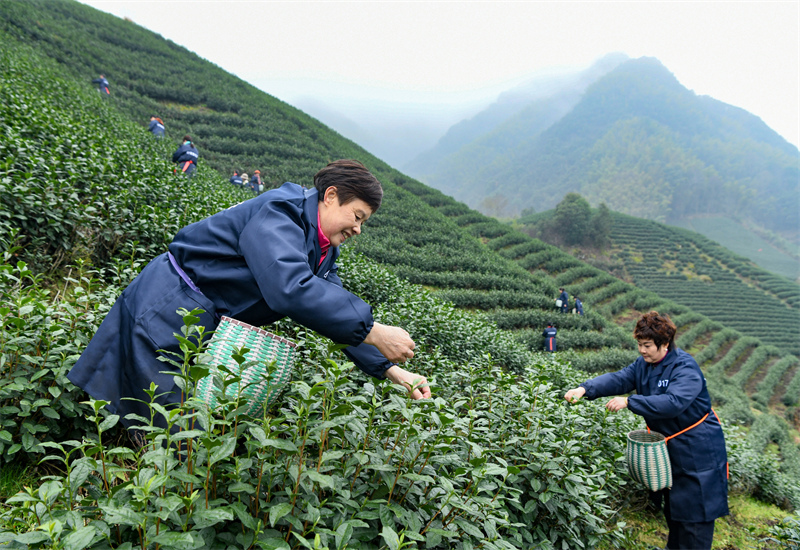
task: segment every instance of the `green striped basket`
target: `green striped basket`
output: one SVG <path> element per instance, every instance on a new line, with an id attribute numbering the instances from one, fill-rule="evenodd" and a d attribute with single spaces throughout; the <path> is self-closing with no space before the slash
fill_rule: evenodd
<path id="1" fill-rule="evenodd" d="M 198 382 L 194 396 L 209 406 L 212 410 L 217 407 L 220 390 L 214 383 L 215 378 L 225 379 L 233 376 L 219 369 L 220 364 L 234 373 L 238 373 L 242 381 L 230 383 L 226 388 L 225 394 L 228 399 L 233 399 L 238 395 L 241 387 L 241 396 L 248 405 L 245 413 L 251 416 L 261 416 L 265 408 L 275 403 L 291 379 L 297 344 L 259 328 L 237 320 L 223 316 L 219 325 L 209 342 L 206 352 L 210 357 L 206 361 L 210 366 L 210 374 Z M 245 356 L 246 361 L 240 366 L 231 356 L 243 346 L 249 349 Z"/>
<path id="2" fill-rule="evenodd" d="M 654 491 L 671 488 L 673 480 L 671 466 L 665 437 L 662 433 L 644 430 L 635 430 L 628 433 L 626 455 L 629 472 L 633 478 L 646 486 L 649 490 Z"/>

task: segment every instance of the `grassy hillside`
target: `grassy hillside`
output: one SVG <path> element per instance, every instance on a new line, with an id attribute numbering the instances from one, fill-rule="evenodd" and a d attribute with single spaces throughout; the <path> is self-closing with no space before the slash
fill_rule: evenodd
<path id="1" fill-rule="evenodd" d="M 365 383 L 323 340 L 287 323 L 273 328 L 307 342 L 297 378 L 273 424 L 246 421 L 239 447 L 230 427 L 240 420 L 232 409 L 197 451 L 198 473 L 158 452 L 141 456 L 116 444 L 113 417 L 103 420 L 63 378 L 117 294 L 149 258 L 163 250 L 176 228 L 246 198 L 205 165 L 188 189 L 165 160 L 170 144 L 156 145 L 130 121 L 126 104 L 102 101 L 87 83 L 51 59 L 46 41 L 23 45 L 0 31 L 2 78 L 3 135 L 0 225 L 5 252 L 0 277 L 3 318 L 0 453 L 7 462 L 23 455 L 39 459 L 48 440 L 55 456 L 85 436 L 104 445 L 79 444 L 75 474 L 50 480 L 30 498 L 53 511 L 41 516 L 21 498 L 3 517 L 4 530 L 38 541 L 88 537 L 100 547 L 147 536 L 162 545 L 191 546 L 215 536 L 220 544 L 248 546 L 244 531 L 280 548 L 277 539 L 341 546 L 393 545 L 398 536 L 428 547 L 509 547 L 622 545 L 626 534 L 614 515 L 623 506 L 626 477 L 616 457 L 624 432 L 636 420 L 629 415 L 607 415 L 598 403 L 566 408 L 559 395 L 585 375 L 541 354 L 541 323 L 552 315 L 556 288 L 563 283 L 586 294 L 587 316 L 560 316 L 560 357 L 591 374 L 623 365 L 635 355 L 629 329 L 636 312 L 655 307 L 672 315 L 681 328 L 681 344 L 698 355 L 728 422 L 739 420 L 751 427 L 747 435 L 730 431 L 735 487 L 779 504 L 796 499 L 800 460 L 785 421 L 750 407 L 743 382 L 724 369 L 737 346 L 764 346 L 679 305 L 618 281 L 560 251 L 470 210 L 464 205 L 389 168 L 298 112 L 298 141 L 307 127 L 320 133 L 317 146 L 302 151 L 291 179 L 305 184 L 330 155 L 346 152 L 363 160 L 378 173 L 386 189 L 385 203 L 347 253 L 342 270 L 350 288 L 374 303 L 379 319 L 407 327 L 421 346 L 413 367 L 433 379 L 439 399 L 416 408 L 384 384 Z M 765 383 L 763 408 L 789 414 L 798 394 Z M 70 482 L 84 487 L 88 500 L 75 521 Z M 139 56 L 165 42 L 146 33 L 136 47 Z M 96 20 L 111 31 L 129 24 L 107 16 Z M 784 361 L 782 375 L 798 379 L 796 363 Z M 37 526 L 52 519 L 64 530 L 46 532 Z M 159 517 L 165 533 L 147 530 Z M 266 497 L 257 492 L 256 479 L 268 486 Z M 195 503 L 194 489 L 205 497 L 205 507 Z M 574 444 L 580 439 L 594 441 L 594 448 Z M 48 257 L 61 260 L 48 271 Z"/>
<path id="2" fill-rule="evenodd" d="M 0 6 L 0 29 L 23 42 L 35 44 L 38 51 L 59 62 L 62 69 L 89 88 L 92 80 L 102 72 L 110 81 L 111 101 L 142 129 L 130 132 L 143 133 L 152 115 L 161 117 L 166 123 L 167 134 L 175 142 L 188 132 L 201 153 L 201 161 L 229 176 L 235 167 L 252 174 L 254 169 L 260 169 L 265 183 L 278 183 L 297 180 L 316 168 L 321 160 L 364 156 L 363 150 L 296 109 L 270 96 L 183 48 L 132 23 L 113 17 L 71 0 L 12 0 Z"/>
<path id="3" fill-rule="evenodd" d="M 763 342 L 800 356 L 800 286 L 793 281 L 773 274 L 696 233 L 615 213 L 612 234 L 612 257 L 624 265 L 626 277 L 637 285 L 691 307 L 695 310 L 743 333 L 758 336 Z"/>
<path id="4" fill-rule="evenodd" d="M 175 229 L 247 197 L 214 172 L 201 168 L 190 186 L 163 161 L 164 149 L 128 136 L 132 125 L 98 95 L 59 75 L 57 65 L 0 36 L 0 113 L 13 123 L 2 125 L 4 175 L 0 183 L 2 260 L 0 264 L 0 404 L 0 461 L 30 467 L 33 489 L 5 500 L 0 516 L 0 543 L 33 547 L 100 548 L 160 545 L 164 548 L 303 547 L 373 548 L 385 544 L 461 548 L 503 540 L 502 548 L 526 548 L 551 541 L 594 546 L 601 540 L 621 540 L 611 503 L 618 502 L 625 479 L 616 455 L 631 418 L 604 414 L 600 406 L 565 407 L 560 388 L 577 383 L 576 373 L 531 354 L 481 317 L 461 312 L 348 250 L 341 271 L 350 289 L 374 303 L 379 321 L 400 323 L 414 333 L 419 349 L 412 368 L 430 377 L 438 398 L 415 405 L 389 384 L 366 380 L 324 340 L 286 321 L 270 328 L 302 343 L 294 383 L 279 406 L 261 419 L 243 418 L 233 401 L 214 415 L 200 415 L 203 431 L 190 430 L 197 404 L 190 402 L 174 420 L 181 432 L 149 431 L 145 448 L 132 449 L 118 428 L 118 417 L 106 414 L 64 378 L 119 292 L 152 255 L 164 249 Z M 107 225 L 121 240 L 95 243 L 82 232 L 91 228 L 99 208 L 126 214 Z M 565 445 L 568 435 L 582 430 L 585 422 L 591 433 L 604 429 L 619 435 L 604 438 L 589 449 Z M 185 383 L 191 388 L 204 361 L 187 346 Z M 421 213 L 422 226 L 431 208 L 387 182 L 386 189 Z M 102 157 L 108 164 L 82 176 L 82 189 L 75 189 L 72 172 L 76 166 L 93 166 Z M 191 446 L 176 457 L 159 442 L 191 439 Z M 49 277 L 41 269 L 54 251 L 65 260 Z M 131 193 L 140 196 L 142 211 L 123 212 Z M 46 212 L 13 209 L 28 200 L 34 207 L 47 198 Z M 83 221 L 73 224 L 45 223 L 71 213 Z M 186 314 L 188 342 L 202 335 Z M 49 244 L 45 236 L 55 227 L 63 229 L 64 238 Z M 578 468 L 586 455 L 598 467 L 584 474 Z M 107 185 L 118 173 L 127 175 L 126 186 Z M 52 89 L 30 86 L 41 76 L 53 84 Z M 546 464 L 534 459 L 535 453 L 553 458 Z M 511 369 L 526 373 L 524 381 L 509 373 Z M 527 528 L 535 516 L 537 528 Z"/>
<path id="5" fill-rule="evenodd" d="M 733 219 L 715 216 L 711 217 L 704 216 L 683 220 L 677 225 L 697 232 L 720 244 L 735 253 L 748 259 L 766 270 L 788 278 L 796 282 L 800 282 L 800 257 L 797 246 L 790 245 L 787 241 L 777 238 L 776 234 L 766 235 L 760 234 Z"/>

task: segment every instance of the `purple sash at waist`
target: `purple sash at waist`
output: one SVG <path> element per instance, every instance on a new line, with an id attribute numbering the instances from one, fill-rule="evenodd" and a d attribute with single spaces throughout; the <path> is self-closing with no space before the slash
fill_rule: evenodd
<path id="1" fill-rule="evenodd" d="M 185 283 L 194 291 L 202 294 L 202 292 L 194 283 L 183 270 L 178 264 L 176 260 L 172 254 L 168 250 L 168 256 L 171 264 Z"/>

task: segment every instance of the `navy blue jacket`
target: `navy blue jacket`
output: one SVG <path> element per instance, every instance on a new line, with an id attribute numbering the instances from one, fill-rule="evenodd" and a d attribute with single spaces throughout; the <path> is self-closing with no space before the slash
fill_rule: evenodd
<path id="1" fill-rule="evenodd" d="M 185 162 L 190 162 L 197 166 L 197 160 L 199 157 L 199 153 L 196 147 L 195 147 L 189 142 L 187 142 L 174 152 L 172 156 L 172 162 L 182 164 Z"/>
<path id="2" fill-rule="evenodd" d="M 628 408 L 635 414 L 642 416 L 651 430 L 670 436 L 692 425 L 710 413 L 703 423 L 669 440 L 667 445 L 673 472 L 673 485 L 669 495 L 672 520 L 685 523 L 708 522 L 728 514 L 727 491 L 727 460 L 724 435 L 717 417 L 711 410 L 711 401 L 703 374 L 696 362 L 689 354 L 680 349 L 673 349 L 656 365 L 647 364 L 641 356 L 634 363 L 619 371 L 602 375 L 581 384 L 586 390 L 585 397 L 591 400 L 601 397 L 626 394 L 635 390 L 637 394 L 628 397 Z"/>
<path id="3" fill-rule="evenodd" d="M 128 412 L 149 418 L 148 408 L 124 397 L 147 399 L 143 391 L 152 381 L 159 385 L 159 392 L 172 392 L 157 400 L 164 405 L 178 403 L 179 393 L 174 383 L 174 367 L 158 360 L 159 350 L 180 351 L 173 333 L 181 333 L 182 319 L 176 312 L 179 307 L 204 309 L 200 322 L 208 331 L 215 328 L 223 314 L 257 326 L 266 325 L 286 316 L 339 343 L 348 344 L 345 353 L 366 374 L 382 379 L 391 364 L 374 346 L 362 343 L 373 326 L 372 308 L 359 298 L 342 288 L 335 262 L 340 250 L 332 247 L 321 264 L 317 224 L 318 197 L 316 189 L 305 190 L 291 182 L 184 228 L 168 247 L 176 262 L 200 291 L 193 291 L 171 264 L 166 252 L 152 260 L 120 296 L 68 376 L 70 380 L 94 398 L 110 401 L 109 410 L 124 417 Z M 126 419 L 127 427 L 136 423 Z"/>
<path id="4" fill-rule="evenodd" d="M 161 137 L 165 135 L 165 129 L 164 125 L 160 123 L 156 120 L 151 120 L 149 124 L 148 130 L 156 136 Z"/>
<path id="5" fill-rule="evenodd" d="M 549 326 L 544 329 L 543 334 L 545 338 L 545 351 L 552 352 L 556 352 L 556 340 L 557 328 Z"/>
<path id="6" fill-rule="evenodd" d="M 109 84 L 106 78 L 100 78 L 92 80 L 92 82 L 98 84 L 98 89 L 103 93 L 109 95 L 110 93 L 109 88 Z"/>
<path id="7" fill-rule="evenodd" d="M 241 186 L 243 185 L 243 181 L 241 176 L 237 174 L 235 174 L 230 178 L 229 182 L 235 185 Z"/>
<path id="8" fill-rule="evenodd" d="M 559 298 L 562 302 L 561 308 L 565 311 L 567 310 L 568 306 L 568 295 L 566 291 L 564 291 L 560 294 Z"/>
<path id="9" fill-rule="evenodd" d="M 254 174 L 250 179 L 247 186 L 254 192 L 258 193 L 259 189 L 259 185 L 263 183 L 259 174 Z"/>
<path id="10" fill-rule="evenodd" d="M 577 298 L 575 300 L 575 305 L 576 311 L 579 315 L 583 315 L 584 313 L 581 300 Z"/>

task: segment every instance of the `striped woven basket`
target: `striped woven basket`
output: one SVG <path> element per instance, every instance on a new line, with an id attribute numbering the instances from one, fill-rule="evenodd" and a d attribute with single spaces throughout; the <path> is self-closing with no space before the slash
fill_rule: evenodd
<path id="1" fill-rule="evenodd" d="M 631 476 L 652 491 L 658 491 L 664 489 L 671 488 L 673 482 L 671 466 L 665 437 L 662 433 L 644 430 L 635 430 L 628 433 L 626 454 L 628 467 Z"/>
<path id="2" fill-rule="evenodd" d="M 214 377 L 224 380 L 233 376 L 218 369 L 220 365 L 239 375 L 242 381 L 230 383 L 226 388 L 225 394 L 228 399 L 233 399 L 239 394 L 248 405 L 245 413 L 251 416 L 261 416 L 265 408 L 275 403 L 291 378 L 296 352 L 297 344 L 259 328 L 228 317 L 223 316 L 219 325 L 209 342 L 206 353 L 211 356 L 207 361 L 211 368 L 210 374 L 199 381 L 196 388 L 195 397 L 208 405 L 212 410 L 217 407 L 219 390 L 214 383 Z M 246 361 L 240 366 L 231 356 L 243 346 L 249 349 L 245 356 Z"/>

